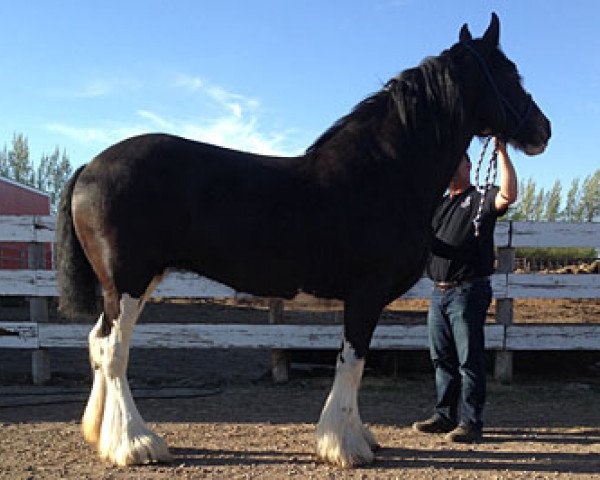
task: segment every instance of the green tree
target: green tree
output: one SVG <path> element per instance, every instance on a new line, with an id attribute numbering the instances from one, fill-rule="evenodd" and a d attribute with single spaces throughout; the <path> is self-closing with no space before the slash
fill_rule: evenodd
<path id="1" fill-rule="evenodd" d="M 54 211 L 56 211 L 63 187 L 70 178 L 73 172 L 69 157 L 64 149 L 63 152 L 55 170 L 53 172 L 53 179 L 52 188 L 50 192 Z"/>
<path id="2" fill-rule="evenodd" d="M 538 192 L 536 193 L 532 208 L 532 220 L 538 222 L 544 220 L 545 209 L 547 200 L 547 197 L 543 188 Z"/>
<path id="3" fill-rule="evenodd" d="M 546 212 L 545 216 L 547 221 L 552 222 L 559 220 L 561 199 L 562 188 L 560 180 L 557 179 L 554 183 L 552 188 L 548 195 L 546 205 Z"/>
<path id="4" fill-rule="evenodd" d="M 582 220 L 579 216 L 578 205 L 580 204 L 579 179 L 578 177 L 572 180 L 571 185 L 567 194 L 565 208 L 563 209 L 562 216 L 563 219 L 568 222 L 577 222 Z"/>
<path id="5" fill-rule="evenodd" d="M 58 145 L 51 155 L 43 154 L 40 160 L 37 171 L 36 180 L 36 187 L 41 190 L 50 194 L 52 210 L 56 211 L 57 204 L 63 187 L 72 174 L 72 169 L 69 158 L 64 150 L 61 157 Z"/>
<path id="6" fill-rule="evenodd" d="M 600 169 L 593 174 L 586 177 L 582 184 L 582 189 L 580 199 L 580 204 L 578 208 L 581 212 L 581 217 L 582 221 L 591 222 L 597 217 L 600 210 Z"/>
<path id="7" fill-rule="evenodd" d="M 529 178 L 526 183 L 522 179 L 519 183 L 518 191 L 520 192 L 520 198 L 514 208 L 513 214 L 511 215 L 511 219 L 516 220 L 529 221 L 533 219 L 536 199 L 536 182 Z"/>
<path id="8" fill-rule="evenodd" d="M 10 177 L 10 166 L 8 158 L 8 153 L 7 148 L 5 143 L 3 150 L 0 153 L 0 176 L 2 176 L 8 178 Z"/>
<path id="9" fill-rule="evenodd" d="M 5 143 L 4 150 L 0 152 L 0 175 L 4 176 L 20 183 L 34 187 L 50 195 L 51 209 L 55 213 L 62 189 L 72 173 L 72 167 L 66 151 L 61 154 L 57 145 L 51 155 L 43 154 L 37 167 L 30 158 L 28 143 L 27 137 L 20 133 L 14 133 L 11 147 L 9 151 Z"/>
<path id="10" fill-rule="evenodd" d="M 29 154 L 28 138 L 21 134 L 13 134 L 12 147 L 7 156 L 10 172 L 9 177 L 18 182 L 31 186 L 35 186 L 35 172 Z"/>

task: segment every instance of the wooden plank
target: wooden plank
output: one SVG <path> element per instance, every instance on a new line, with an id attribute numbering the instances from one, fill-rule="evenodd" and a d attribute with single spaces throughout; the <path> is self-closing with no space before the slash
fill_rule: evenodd
<path id="1" fill-rule="evenodd" d="M 31 297 L 28 299 L 29 303 L 30 314 L 29 319 L 33 322 L 48 322 L 48 297 Z M 40 243 L 28 243 L 28 268 L 34 270 L 44 268 L 46 261 L 44 244 Z M 39 355 L 40 359 L 43 355 Z"/>
<path id="2" fill-rule="evenodd" d="M 0 348 L 12 348 L 35 349 L 39 348 L 38 324 L 29 322 L 0 322 Z"/>
<path id="3" fill-rule="evenodd" d="M 271 352 L 271 372 L 272 380 L 276 383 L 285 383 L 289 381 L 289 376 L 290 356 L 288 351 L 280 349 L 273 349 Z M 269 310 L 268 314 L 269 324 L 274 325 L 279 325 L 284 324 L 284 304 L 283 300 L 276 298 L 271 298 L 269 301 Z"/>
<path id="4" fill-rule="evenodd" d="M 342 325 L 268 325 L 222 324 L 144 324 L 136 326 L 132 339 L 132 347 L 145 348 L 269 348 L 292 349 L 339 349 L 342 339 Z M 382 325 L 377 327 L 371 345 L 371 349 L 428 349 L 428 339 L 426 325 Z M 40 345 L 45 348 L 72 347 L 87 348 L 87 334 L 91 329 L 92 325 L 39 324 Z M 503 345 L 504 328 L 500 325 L 486 325 L 486 349 L 500 349 Z"/>
<path id="5" fill-rule="evenodd" d="M 236 291 L 229 287 L 213 280 L 188 272 L 170 272 L 161 282 L 153 293 L 151 297 L 180 298 L 189 298 L 193 297 L 208 298 L 230 298 L 236 296 Z"/>
<path id="6" fill-rule="evenodd" d="M 533 222 L 512 222 L 512 230 L 510 221 L 497 222 L 494 238 L 497 246 L 530 247 L 593 247 L 600 248 L 600 223 Z M 0 216 L 0 241 L 47 242 L 54 242 L 55 224 L 55 216 Z"/>
<path id="7" fill-rule="evenodd" d="M 600 298 L 600 275 L 596 274 L 508 274 L 508 285 L 507 298 Z"/>
<path id="8" fill-rule="evenodd" d="M 0 242 L 37 242 L 41 243 L 50 242 L 54 242 L 55 236 L 55 224 L 56 218 L 53 216 L 11 216 L 5 215 L 0 217 Z"/>
<path id="9" fill-rule="evenodd" d="M 506 350 L 600 350 L 600 324 L 540 325 L 534 325 L 514 324 L 506 327 Z"/>
<path id="10" fill-rule="evenodd" d="M 0 216 L 0 241 L 5 242 L 26 242 L 33 241 L 34 235 L 33 220 L 33 216 Z"/>
<path id="11" fill-rule="evenodd" d="M 501 222 L 497 222 L 496 227 L 494 231 L 494 242 L 497 247 L 509 247 L 511 240 L 511 221 L 503 221 Z"/>
<path id="12" fill-rule="evenodd" d="M 600 274 L 507 274 L 497 273 L 491 278 L 494 298 L 600 298 Z M 195 274 L 178 272 L 169 274 L 157 288 L 152 296 L 167 298 L 230 298 L 243 295 L 227 286 Z M 0 295 L 31 296 L 52 297 L 58 295 L 55 271 L 45 270 L 0 270 Z M 433 284 L 428 278 L 423 278 L 401 298 L 430 298 Z"/>
<path id="13" fill-rule="evenodd" d="M 417 350 L 429 348 L 429 342 L 427 329 L 427 325 L 381 325 L 376 328 L 370 347 L 371 349 L 382 350 L 388 349 L 395 350 Z M 499 349 L 503 347 L 504 335 L 504 327 L 501 325 L 488 325 L 485 326 L 485 345 L 487 349 Z"/>
<path id="14" fill-rule="evenodd" d="M 56 278 L 56 272 L 52 270 L 0 270 L 0 295 L 28 296 L 37 297 L 56 297 L 58 294 Z"/>
<path id="15" fill-rule="evenodd" d="M 7 295 L 45 297 L 58 297 L 58 292 L 56 276 L 56 271 L 48 270 L 0 270 L 0 295 Z M 176 272 L 168 275 L 159 285 L 152 296 L 157 297 L 176 297 L 223 298 L 235 297 L 236 292 L 231 288 L 206 278 L 190 273 L 182 273 Z"/>
<path id="16" fill-rule="evenodd" d="M 141 348 L 263 348 L 338 349 L 341 343 L 343 328 L 339 325 L 248 325 L 200 324 L 145 324 L 136 326 L 131 346 Z M 515 324 L 507 326 L 488 324 L 486 330 L 486 349 L 502 349 L 506 334 L 506 350 L 600 350 L 600 324 L 559 325 Z M 0 348 L 87 348 L 87 337 L 93 325 L 75 324 L 36 324 L 28 322 L 0 322 Z M 379 325 L 376 330 L 371 345 L 371 349 L 428 349 L 426 325 Z"/>
<path id="17" fill-rule="evenodd" d="M 591 247 L 600 248 L 600 223 L 536 222 L 513 222 L 511 245 L 514 247 Z"/>
<path id="18" fill-rule="evenodd" d="M 341 343 L 341 326 L 258 325 L 233 324 L 143 324 L 136 326 L 132 339 L 132 347 L 147 348 L 311 348 L 317 349 L 338 348 Z M 40 344 L 47 348 L 60 347 L 87 347 L 87 337 L 92 325 L 78 325 L 40 324 Z"/>
<path id="19" fill-rule="evenodd" d="M 44 243 L 48 242 L 51 243 L 55 242 L 56 218 L 55 216 L 34 216 L 34 237 L 33 242 Z"/>

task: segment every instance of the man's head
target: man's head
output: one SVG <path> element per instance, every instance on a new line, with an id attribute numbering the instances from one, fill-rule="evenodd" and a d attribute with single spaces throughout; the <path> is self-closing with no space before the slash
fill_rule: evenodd
<path id="1" fill-rule="evenodd" d="M 469 157 L 467 153 L 465 153 L 454 174 L 450 182 L 450 191 L 461 191 L 467 188 L 471 185 L 470 175 L 471 171 L 471 162 Z"/>

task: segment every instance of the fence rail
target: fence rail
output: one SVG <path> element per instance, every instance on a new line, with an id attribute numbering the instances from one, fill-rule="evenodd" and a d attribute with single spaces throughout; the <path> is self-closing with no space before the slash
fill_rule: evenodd
<path id="1" fill-rule="evenodd" d="M 577 224 L 559 223 L 499 222 L 495 234 L 496 244 L 499 248 L 499 272 L 492 276 L 493 293 L 497 301 L 496 324 L 486 325 L 486 348 L 497 351 L 496 374 L 498 378 L 508 381 L 512 375 L 511 350 L 600 350 L 600 324 L 538 325 L 512 324 L 512 300 L 528 298 L 600 298 L 600 275 L 548 274 L 514 274 L 514 247 L 594 247 L 600 250 L 600 223 Z M 271 325 L 213 324 L 146 324 L 137 326 L 132 341 L 132 346 L 146 348 L 204 348 L 249 347 L 283 349 L 337 349 L 340 343 L 341 325 L 285 325 L 281 316 L 282 309 L 279 305 L 276 315 L 271 309 Z M 0 348 L 29 348 L 37 352 L 33 362 L 48 363 L 45 349 L 60 347 L 85 347 L 90 326 L 78 324 L 52 324 L 47 321 L 47 299 L 57 296 L 56 271 L 36 268 L 25 270 L 0 270 L 0 295 L 30 297 L 31 322 L 4 322 L 0 320 Z M 189 273 L 173 272 L 168 275 L 156 289 L 153 296 L 167 298 L 233 298 L 239 293 L 225 285 Z M 0 242 L 28 242 L 34 255 L 37 245 L 54 241 L 54 216 L 0 216 Z M 427 349 L 427 333 L 424 325 L 380 325 L 376 329 L 372 344 L 373 349 Z M 424 277 L 406 294 L 404 298 L 429 298 L 432 283 Z M 47 365 L 33 365 L 34 383 L 43 383 L 50 373 Z M 29 266 L 37 266 L 34 257 Z"/>

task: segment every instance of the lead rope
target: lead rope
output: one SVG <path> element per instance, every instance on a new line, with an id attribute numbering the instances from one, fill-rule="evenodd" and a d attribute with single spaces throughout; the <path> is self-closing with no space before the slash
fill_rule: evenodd
<path id="1" fill-rule="evenodd" d="M 482 150 L 482 152 L 477 163 L 475 173 L 475 185 L 480 194 L 480 200 L 476 216 L 473 222 L 475 231 L 474 233 L 475 237 L 478 237 L 480 233 L 481 221 L 481 216 L 486 194 L 492 187 L 496 181 L 497 173 L 497 164 L 498 148 L 494 147 L 489 163 L 487 167 L 486 174 L 483 185 L 480 185 L 479 178 L 480 170 L 483 163 L 485 154 L 488 146 L 492 138 L 488 136 L 485 141 Z"/>

